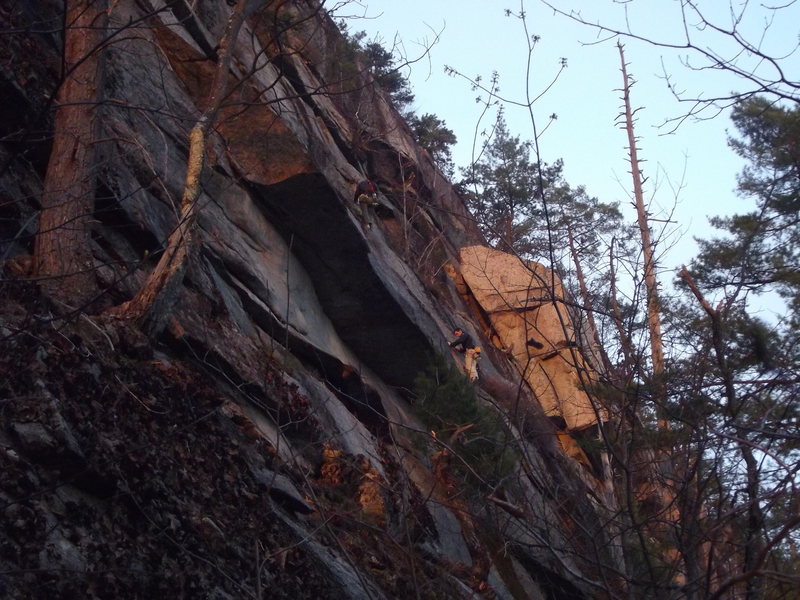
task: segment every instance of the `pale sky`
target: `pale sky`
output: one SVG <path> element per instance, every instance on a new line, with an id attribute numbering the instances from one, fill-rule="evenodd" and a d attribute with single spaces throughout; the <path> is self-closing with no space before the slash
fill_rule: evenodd
<path id="1" fill-rule="evenodd" d="M 376 35 L 388 50 L 397 41 L 411 60 L 441 32 L 429 55 L 406 70 L 416 97 L 413 107 L 418 114 L 434 113 L 459 137 L 453 156 L 458 167 L 470 163 L 474 132 L 493 124 L 494 112 L 479 120 L 482 107 L 465 79 L 444 74 L 445 64 L 468 76 L 489 80 L 493 71 L 499 73 L 501 95 L 524 103 L 527 53 L 526 35 L 520 19 L 505 15 L 505 8 L 519 13 L 521 0 L 366 0 L 347 6 L 342 14 L 363 15 L 368 18 L 349 21 L 350 31 L 366 30 L 372 40 Z M 674 209 L 672 230 L 683 232 L 680 242 L 661 259 L 662 268 L 671 270 L 690 260 L 696 249 L 692 237 L 707 234 L 707 216 L 749 210 L 751 204 L 738 198 L 733 191 L 743 163 L 727 146 L 727 131 L 733 127 L 726 113 L 702 122 L 686 122 L 673 134 L 657 126 L 687 110 L 672 97 L 663 78 L 662 63 L 672 73 L 676 87 L 704 98 L 747 88 L 751 85 L 720 72 L 692 72 L 679 65 L 680 51 L 653 47 L 637 40 L 623 40 L 629 72 L 637 82 L 632 91 L 632 106 L 640 109 L 636 126 L 645 181 L 645 194 L 654 216 L 664 218 Z M 598 41 L 597 31 L 555 14 L 539 0 L 524 0 L 529 34 L 540 36 L 532 56 L 530 95 L 538 96 L 550 85 L 564 57 L 568 67 L 533 106 L 543 161 L 550 163 L 561 157 L 565 164 L 565 178 L 572 186 L 585 185 L 587 192 L 603 201 L 630 205 L 631 180 L 628 173 L 626 132 L 614 125 L 621 110 L 620 90 L 622 81 L 616 40 Z M 633 28 L 661 41 L 682 42 L 678 0 L 636 0 L 624 3 L 613 0 L 553 0 L 557 7 L 581 9 L 586 19 L 624 25 L 624 9 Z M 773 22 L 762 40 L 765 51 L 785 55 L 797 46 L 800 27 L 800 4 L 789 3 L 778 22 Z M 506 105 L 505 112 L 510 131 L 525 141 L 534 137 L 527 109 Z M 753 3 L 740 26 L 758 43 L 764 29 L 766 13 Z M 700 7 L 712 7 L 717 24 L 731 26 L 728 0 L 699 0 Z M 800 80 L 800 54 L 794 54 L 785 65 L 790 80 Z M 725 48 L 706 31 L 701 43 L 719 52 Z M 559 118 L 542 132 L 554 112 Z M 736 9 L 744 0 L 730 0 Z"/>

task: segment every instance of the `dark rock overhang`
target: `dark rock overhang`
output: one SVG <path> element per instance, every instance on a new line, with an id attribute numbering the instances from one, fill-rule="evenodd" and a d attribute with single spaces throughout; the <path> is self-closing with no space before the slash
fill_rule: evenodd
<path id="1" fill-rule="evenodd" d="M 426 337 L 403 309 L 402 305 L 377 272 L 369 257 L 369 246 L 349 216 L 346 208 L 321 174 L 304 174 L 291 177 L 280 183 L 270 186 L 254 185 L 255 196 L 269 221 L 279 230 L 294 254 L 303 265 L 312 280 L 321 305 L 341 338 L 360 358 L 364 364 L 391 385 L 410 389 L 416 376 L 425 366 L 433 350 Z"/>

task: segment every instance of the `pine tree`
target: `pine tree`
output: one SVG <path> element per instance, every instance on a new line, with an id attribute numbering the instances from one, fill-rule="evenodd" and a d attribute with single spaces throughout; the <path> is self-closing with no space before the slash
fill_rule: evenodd
<path id="1" fill-rule="evenodd" d="M 427 113 L 421 116 L 411 115 L 409 122 L 418 143 L 424 148 L 429 151 L 438 168 L 447 176 L 452 177 L 454 172 L 454 167 L 451 150 L 457 139 L 452 130 L 446 127 L 446 123 L 433 114 Z"/>
<path id="2" fill-rule="evenodd" d="M 731 118 L 743 138 L 730 140 L 731 147 L 749 163 L 739 177 L 738 188 L 740 196 L 755 199 L 755 208 L 750 212 L 712 220 L 713 225 L 727 233 L 726 237 L 709 241 L 701 241 L 701 252 L 692 265 L 698 280 L 711 290 L 721 290 L 733 285 L 742 287 L 743 291 L 756 293 L 777 292 L 787 301 L 795 324 L 800 316 L 800 223 L 797 216 L 800 211 L 800 107 L 785 108 L 762 98 L 753 98 L 737 105 Z"/>
<path id="3" fill-rule="evenodd" d="M 800 192 L 800 109 L 780 107 L 760 98 L 747 99 L 735 107 L 732 117 L 741 137 L 729 142 L 748 163 L 738 181 L 739 194 L 754 201 L 755 209 L 745 214 L 711 220 L 725 235 L 701 242 L 701 252 L 688 269 L 682 269 L 681 276 L 692 301 L 672 312 L 672 325 L 683 333 L 685 346 L 692 350 L 673 365 L 670 387 L 673 391 L 674 417 L 694 475 L 694 485 L 705 507 L 714 509 L 696 523 L 695 540 L 714 540 L 713 552 L 729 554 L 728 565 L 747 576 L 728 571 L 717 574 L 717 594 L 726 589 L 738 590 L 742 598 L 776 598 L 789 589 L 782 581 L 796 581 L 800 575 L 794 551 L 800 518 L 795 508 L 800 501 L 795 482 L 800 463 L 800 408 L 797 403 L 800 366 L 797 331 L 799 306 L 798 215 Z M 776 291 L 789 307 L 784 316 L 767 319 L 760 317 L 754 296 Z M 714 533 L 726 530 L 724 538 Z"/>
<path id="4" fill-rule="evenodd" d="M 471 166 L 463 170 L 463 178 L 459 185 L 466 197 L 468 207 L 477 220 L 480 228 L 491 246 L 504 251 L 530 257 L 536 245 L 533 239 L 533 232 L 542 216 L 541 211 L 539 185 L 539 167 L 531 158 L 531 143 L 511 134 L 501 113 L 498 119 L 490 139 L 485 145 L 482 154 Z M 559 163 L 552 167 L 543 166 L 543 176 L 545 180 L 559 176 L 561 167 Z"/>

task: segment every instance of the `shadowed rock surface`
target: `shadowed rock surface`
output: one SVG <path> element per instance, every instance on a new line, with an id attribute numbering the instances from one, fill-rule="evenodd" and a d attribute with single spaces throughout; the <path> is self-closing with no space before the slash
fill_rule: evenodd
<path id="1" fill-rule="evenodd" d="M 0 296 L 0 511 L 0 596 L 11 598 L 97 597 L 314 598 L 594 598 L 599 576 L 613 581 L 614 543 L 600 525 L 606 510 L 597 473 L 562 449 L 569 432 L 547 418 L 558 413 L 572 430 L 590 424 L 572 362 L 559 359 L 563 375 L 546 390 L 533 380 L 521 381 L 519 324 L 501 324 L 478 290 L 462 249 L 484 244 L 464 204 L 363 67 L 328 15 L 312 1 L 256 2 L 235 46 L 227 99 L 210 140 L 201 184 L 198 244 L 167 329 L 154 341 L 102 311 L 130 299 L 152 270 L 175 223 L 186 171 L 189 131 L 202 111 L 220 37 L 231 10 L 227 2 L 111 2 L 102 104 L 92 109 L 101 128 L 92 248 L 102 296 L 98 310 L 63 318 L 28 278 L 41 187 L 53 134 L 49 99 L 59 83 L 61 3 L 0 1 L 1 40 L 0 253 L 5 261 Z M 440 354 L 447 365 L 461 364 L 446 344 L 456 323 L 469 330 L 484 349 L 477 392 L 480 406 L 503 410 L 515 455 L 502 476 L 490 472 L 478 483 L 460 470 L 451 453 L 475 440 L 456 422 L 432 436 L 419 420 L 428 400 L 415 393 L 416 381 Z M 353 188 L 366 175 L 381 189 L 375 229 L 364 231 L 352 200 Z M 535 317 L 545 351 L 564 356 L 571 340 L 554 314 Z M 512 288 L 530 290 L 527 267 L 507 271 Z M 564 410 L 578 398 L 581 412 Z"/>

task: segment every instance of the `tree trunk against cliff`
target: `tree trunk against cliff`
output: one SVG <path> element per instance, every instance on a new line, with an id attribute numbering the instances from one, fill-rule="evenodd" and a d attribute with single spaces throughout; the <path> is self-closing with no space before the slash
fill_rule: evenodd
<path id="1" fill-rule="evenodd" d="M 191 258 L 195 242 L 200 186 L 205 160 L 205 146 L 217 113 L 226 94 L 231 58 L 231 53 L 246 15 L 245 10 L 247 2 L 239 1 L 234 8 L 218 46 L 218 61 L 203 112 L 189 133 L 189 152 L 180 213 L 176 227 L 168 238 L 167 245 L 156 267 L 133 299 L 114 310 L 116 314 L 136 321 L 146 334 L 154 338 L 162 329 L 171 313 L 178 296 L 188 262 Z"/>
<path id="2" fill-rule="evenodd" d="M 96 138 L 97 122 L 94 113 L 102 88 L 102 60 L 99 48 L 103 41 L 107 17 L 105 0 L 71 0 L 66 3 L 65 15 L 63 63 L 63 80 L 58 90 L 54 120 L 54 137 L 41 197 L 41 210 L 34 254 L 35 273 L 42 281 L 43 288 L 53 297 L 77 309 L 84 307 L 98 292 L 94 271 L 91 235 L 91 224 L 94 205 Z"/>
<path id="3" fill-rule="evenodd" d="M 618 43 L 623 79 L 623 92 L 625 124 L 628 137 L 630 162 L 638 224 L 641 236 L 644 261 L 644 275 L 647 294 L 647 316 L 651 351 L 653 396 L 659 415 L 663 413 L 666 397 L 664 382 L 664 364 L 661 328 L 661 313 L 656 275 L 656 266 L 646 208 L 644 204 L 641 170 L 639 164 L 630 98 L 631 81 L 626 68 L 623 46 Z M 660 417 L 660 428 L 667 428 L 667 422 Z"/>

